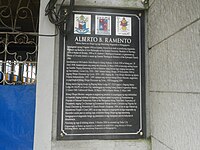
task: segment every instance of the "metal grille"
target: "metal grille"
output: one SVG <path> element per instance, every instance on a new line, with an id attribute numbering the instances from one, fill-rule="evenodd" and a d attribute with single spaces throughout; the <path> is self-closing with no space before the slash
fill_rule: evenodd
<path id="1" fill-rule="evenodd" d="M 37 38 L 36 36 L 28 35 L 20 33 L 0 33 L 0 84 L 32 84 L 36 82 L 37 64 L 37 47 L 38 49 L 37 42 Z"/>
<path id="2" fill-rule="evenodd" d="M 37 63 L 38 41 L 38 29 L 39 7 L 39 0 L 0 0 L 0 84 L 9 84 L 13 85 L 20 84 L 32 84 L 36 83 L 37 75 Z"/>

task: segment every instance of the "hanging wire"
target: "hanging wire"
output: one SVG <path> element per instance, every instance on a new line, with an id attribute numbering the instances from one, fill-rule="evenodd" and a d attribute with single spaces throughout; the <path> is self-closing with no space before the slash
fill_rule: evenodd
<path id="1" fill-rule="evenodd" d="M 63 8 L 65 0 L 62 0 L 61 5 L 60 3 L 59 9 L 56 9 L 57 0 L 50 0 L 46 7 L 45 11 L 45 15 L 48 16 L 50 22 L 55 25 L 59 30 L 62 24 L 63 26 L 63 23 L 66 23 L 67 24 L 74 8 L 74 0 L 70 0 L 70 5 L 67 10 L 66 9 L 63 13 L 61 10 Z"/>

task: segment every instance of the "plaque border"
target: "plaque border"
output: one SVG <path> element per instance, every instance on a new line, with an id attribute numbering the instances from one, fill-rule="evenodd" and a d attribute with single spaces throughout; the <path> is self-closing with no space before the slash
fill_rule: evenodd
<path id="1" fill-rule="evenodd" d="M 146 100 L 145 85 L 145 57 L 144 34 L 144 11 L 137 10 L 133 10 L 113 9 L 114 8 L 106 9 L 99 9 L 103 11 L 95 11 L 96 9 L 92 7 L 88 9 L 88 8 L 81 7 L 77 7 L 78 10 L 74 10 L 73 13 L 93 14 L 104 15 L 114 15 L 131 17 L 135 17 L 138 19 L 139 25 L 139 33 L 138 37 L 139 37 L 138 43 L 139 59 L 139 72 L 140 94 L 140 127 L 137 132 L 131 133 L 96 133 L 74 134 L 68 134 L 64 131 L 63 126 L 64 110 L 63 112 L 64 106 L 64 99 L 65 101 L 64 94 L 64 85 L 65 83 L 63 82 L 65 78 L 64 76 L 65 66 L 63 62 L 65 62 L 66 40 L 63 40 L 63 42 L 60 42 L 60 49 L 62 49 L 62 53 L 60 50 L 59 58 L 63 60 L 58 62 L 62 62 L 62 64 L 60 67 L 59 74 L 59 80 L 61 84 L 61 86 L 59 86 L 59 95 L 58 99 L 61 99 L 61 106 L 59 105 L 60 103 L 58 102 L 58 111 L 60 111 L 60 113 L 58 113 L 57 124 L 57 140 L 62 140 L 66 139 L 77 140 L 71 137 L 74 136 L 87 136 L 87 138 L 83 138 L 86 139 L 93 139 L 92 137 L 98 136 L 102 137 L 103 135 L 103 138 L 96 138 L 99 139 L 133 139 L 144 138 L 146 135 L 146 122 L 146 118 L 145 113 L 146 115 L 145 107 L 146 103 L 145 98 Z M 130 14 L 127 12 L 133 12 L 136 14 Z M 130 135 L 134 135 L 134 136 L 130 138 L 129 134 Z M 116 12 L 109 12 L 111 11 L 115 10 L 114 11 Z M 78 139 L 84 139 L 79 137 Z M 66 38 L 64 37 L 60 36 L 62 37 L 60 38 Z M 104 136 L 108 136 L 109 137 L 104 137 Z M 143 67 L 144 69 L 141 68 Z"/>

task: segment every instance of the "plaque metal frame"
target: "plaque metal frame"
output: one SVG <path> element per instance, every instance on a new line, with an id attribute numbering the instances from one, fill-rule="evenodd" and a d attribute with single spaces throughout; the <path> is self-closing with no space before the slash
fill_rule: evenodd
<path id="1" fill-rule="evenodd" d="M 65 78 L 64 74 L 65 70 L 66 53 L 65 55 L 66 50 L 67 40 L 68 36 L 64 36 L 62 33 L 60 34 L 60 38 L 59 65 L 59 77 L 58 94 L 59 94 L 58 98 L 58 102 L 57 129 L 57 140 L 77 140 L 100 139 L 134 139 L 145 138 L 146 136 L 146 117 L 145 104 L 146 106 L 145 100 L 146 96 L 145 91 L 145 49 L 144 18 L 144 11 L 140 10 L 135 10 L 109 9 L 89 8 L 79 7 L 75 7 L 73 14 L 77 13 L 105 15 L 112 15 L 116 16 L 118 15 L 122 16 L 122 15 L 126 16 L 135 17 L 138 19 L 139 23 L 139 33 L 138 37 L 139 45 L 138 43 L 139 55 L 139 81 L 140 87 L 139 85 L 140 91 L 139 93 L 140 97 L 140 116 L 139 121 L 140 127 L 136 132 L 128 133 L 121 133 L 123 132 L 115 133 L 82 133 L 70 134 L 66 133 L 63 126 L 64 122 L 64 107 L 65 93 L 64 89 L 65 83 Z M 68 23 L 67 28 L 68 26 L 67 32 L 65 26 L 64 24 L 61 32 L 69 33 L 67 34 L 72 34 L 69 32 L 73 32 L 73 21 Z"/>

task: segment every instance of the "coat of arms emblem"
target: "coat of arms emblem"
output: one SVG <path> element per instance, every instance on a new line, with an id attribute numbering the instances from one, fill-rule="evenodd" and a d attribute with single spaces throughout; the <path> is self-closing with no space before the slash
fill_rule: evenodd
<path id="1" fill-rule="evenodd" d="M 116 35 L 121 36 L 131 36 L 132 34 L 131 27 L 132 29 L 131 18 L 132 17 L 127 17 L 117 16 L 116 19 Z"/>
<path id="2" fill-rule="evenodd" d="M 91 24 L 91 16 L 89 15 L 79 14 L 75 14 L 75 18 L 74 31 L 75 34 L 91 34 L 91 26 L 90 28 Z"/>
<path id="3" fill-rule="evenodd" d="M 104 16 L 96 15 L 96 22 L 95 26 L 96 26 L 95 34 L 102 35 L 111 35 L 111 16 Z"/>

